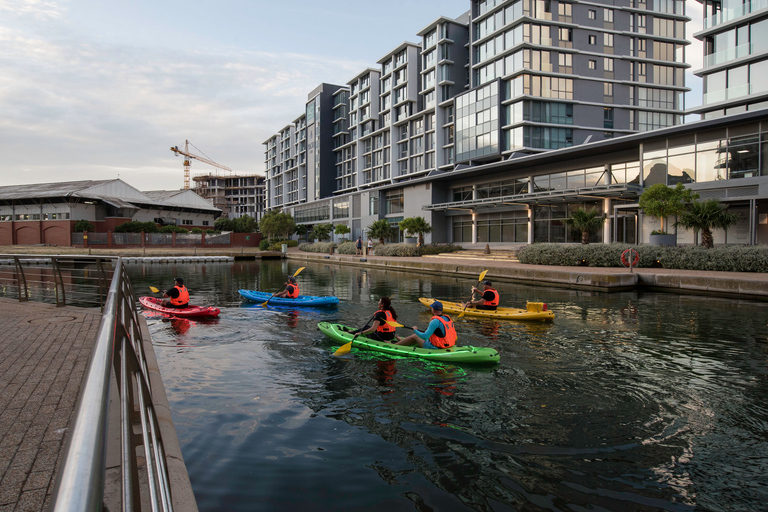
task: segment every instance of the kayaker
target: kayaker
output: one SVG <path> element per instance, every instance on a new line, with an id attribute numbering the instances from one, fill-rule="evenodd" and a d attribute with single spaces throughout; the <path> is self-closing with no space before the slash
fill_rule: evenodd
<path id="1" fill-rule="evenodd" d="M 417 345 L 422 348 L 435 349 L 448 348 L 455 345 L 457 337 L 453 322 L 447 315 L 443 315 L 443 305 L 439 301 L 435 301 L 430 305 L 433 316 L 425 332 L 420 332 L 415 325 L 413 328 L 414 333 L 405 338 L 397 337 L 398 340 L 397 345 Z"/>
<path id="2" fill-rule="evenodd" d="M 374 314 L 372 326 L 366 330 L 355 331 L 356 334 L 364 335 L 370 339 L 381 341 L 392 341 L 395 337 L 395 328 L 386 323 L 397 321 L 397 315 L 394 309 L 391 305 L 391 298 L 382 296 L 378 302 L 378 311 Z"/>
<path id="3" fill-rule="evenodd" d="M 478 299 L 464 304 L 464 308 L 473 308 L 481 310 L 497 310 L 500 300 L 499 292 L 492 288 L 492 283 L 488 280 L 484 280 L 482 283 L 483 288 L 482 292 L 477 288 L 473 286 L 472 289 L 472 296 L 476 293 L 482 293 L 482 296 Z"/>
<path id="4" fill-rule="evenodd" d="M 286 289 L 282 291 L 275 294 L 274 297 L 283 298 L 297 298 L 299 295 L 299 288 L 297 284 L 295 276 L 288 276 L 286 284 Z"/>
<path id="5" fill-rule="evenodd" d="M 161 303 L 164 307 L 175 308 L 184 308 L 188 307 L 189 299 L 189 295 L 188 291 L 184 285 L 181 276 L 174 279 L 174 287 L 164 293 Z"/>

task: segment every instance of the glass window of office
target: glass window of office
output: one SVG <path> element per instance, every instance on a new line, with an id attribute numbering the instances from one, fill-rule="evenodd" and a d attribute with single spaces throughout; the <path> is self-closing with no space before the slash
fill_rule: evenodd
<path id="1" fill-rule="evenodd" d="M 386 193 L 385 198 L 385 215 L 402 213 L 404 209 L 404 201 L 403 190 L 397 191 L 391 191 Z"/>
<path id="2" fill-rule="evenodd" d="M 528 239 L 528 212 L 524 210 L 489 214 L 479 214 L 477 220 L 477 242 L 487 242 L 526 243 Z"/>
<path id="3" fill-rule="evenodd" d="M 461 242 L 473 242 L 472 237 L 472 231 L 473 223 L 471 215 L 463 215 L 461 216 L 451 217 L 452 221 L 453 243 Z"/>

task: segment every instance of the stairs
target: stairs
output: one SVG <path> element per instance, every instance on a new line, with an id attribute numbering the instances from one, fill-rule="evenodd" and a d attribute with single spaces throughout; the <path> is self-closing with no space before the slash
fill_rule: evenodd
<path id="1" fill-rule="evenodd" d="M 467 250 L 427 256 L 431 258 L 456 259 L 478 260 L 489 261 L 489 260 L 511 262 L 520 262 L 517 258 L 517 250 L 495 250 L 491 249 L 490 254 L 486 254 L 484 250 Z"/>

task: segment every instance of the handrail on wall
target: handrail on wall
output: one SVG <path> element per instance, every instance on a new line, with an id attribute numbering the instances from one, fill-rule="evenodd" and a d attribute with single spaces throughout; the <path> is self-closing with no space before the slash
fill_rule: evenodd
<path id="1" fill-rule="evenodd" d="M 147 506 L 153 511 L 173 511 L 165 449 L 153 403 L 152 393 L 134 293 L 121 259 L 117 259 L 94 349 L 85 377 L 67 449 L 52 495 L 50 510 L 56 512 L 75 512 L 106 509 L 127 511 L 140 510 Z M 107 459 L 117 455 L 120 460 L 120 498 L 107 496 Z M 119 417 L 119 430 L 109 423 L 109 419 Z M 120 447 L 113 446 L 112 439 L 119 440 Z M 144 458 L 145 464 L 138 464 L 138 457 Z M 120 400 L 113 400 L 116 391 Z"/>

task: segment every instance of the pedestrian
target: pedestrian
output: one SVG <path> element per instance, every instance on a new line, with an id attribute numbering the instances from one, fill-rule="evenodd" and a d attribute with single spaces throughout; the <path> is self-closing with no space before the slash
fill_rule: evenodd
<path id="1" fill-rule="evenodd" d="M 356 242 L 356 254 L 358 255 L 362 255 L 362 240 L 360 236 L 359 236 Z"/>
<path id="2" fill-rule="evenodd" d="M 457 337 L 453 322 L 447 315 L 443 315 L 443 305 L 439 301 L 435 301 L 430 305 L 433 316 L 425 332 L 419 331 L 415 326 L 413 327 L 414 333 L 404 339 L 397 336 L 398 340 L 397 345 L 417 345 L 422 348 L 433 349 L 437 349 L 448 348 L 455 345 Z"/>
<path id="3" fill-rule="evenodd" d="M 184 285 L 181 276 L 174 279 L 174 287 L 165 292 L 161 304 L 162 306 L 172 308 L 184 308 L 188 307 L 189 299 L 189 295 L 188 291 Z"/>
<path id="4" fill-rule="evenodd" d="M 373 255 L 373 242 L 371 238 L 369 236 L 367 244 L 368 255 Z"/>

